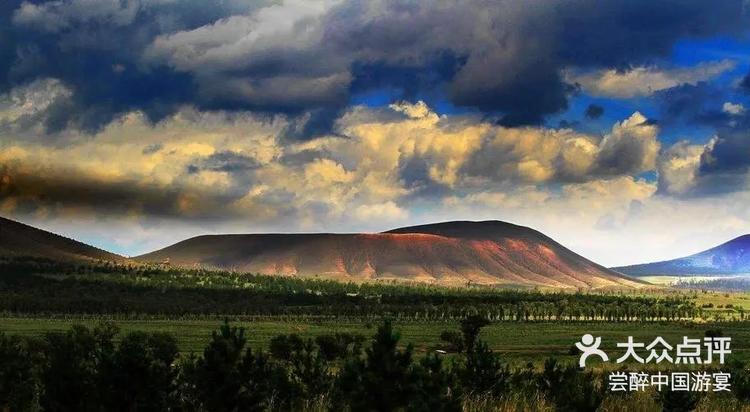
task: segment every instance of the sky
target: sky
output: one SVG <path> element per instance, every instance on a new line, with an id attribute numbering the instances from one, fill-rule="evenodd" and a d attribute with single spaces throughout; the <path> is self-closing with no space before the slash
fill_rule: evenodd
<path id="1" fill-rule="evenodd" d="M 717 2 L 621 0 L 518 1 L 114 0 L 7 1 L 0 2 L 0 214 L 131 257 L 198 234 L 281 232 L 375 232 L 408 225 L 450 220 L 503 220 L 532 227 L 598 263 L 613 266 L 674 258 L 702 250 L 750 232 L 750 1 L 739 0 Z"/>

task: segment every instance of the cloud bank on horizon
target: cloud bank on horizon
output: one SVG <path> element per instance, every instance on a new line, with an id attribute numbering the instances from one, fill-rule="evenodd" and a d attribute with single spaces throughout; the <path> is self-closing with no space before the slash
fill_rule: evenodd
<path id="1" fill-rule="evenodd" d="M 2 2 L 0 16 L 0 214 L 63 232 L 120 253 L 137 254 L 196 233 L 219 232 L 384 230 L 395 226 L 449 219 L 501 219 L 535 227 L 599 263 L 615 265 L 676 257 L 750 231 L 750 36 L 750 4 L 742 0 L 719 2 L 574 1 L 526 3 L 515 2 L 301 1 L 54 0 Z"/>

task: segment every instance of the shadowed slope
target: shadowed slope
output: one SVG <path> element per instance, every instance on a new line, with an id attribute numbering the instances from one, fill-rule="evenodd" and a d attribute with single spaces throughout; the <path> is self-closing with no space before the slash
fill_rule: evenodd
<path id="1" fill-rule="evenodd" d="M 74 261 L 90 261 L 94 260 L 111 261 L 126 261 L 127 259 L 123 257 L 53 233 L 42 230 L 11 220 L 0 217 L 0 256 L 28 256 L 48 258 L 53 260 Z"/>
<path id="2" fill-rule="evenodd" d="M 141 261 L 160 262 L 166 259 L 177 265 L 229 269 L 271 274 L 311 276 L 317 275 L 344 280 L 394 279 L 433 282 L 450 285 L 461 285 L 470 282 L 485 284 L 507 284 L 569 288 L 639 286 L 639 282 L 589 261 L 534 230 L 498 221 L 482 222 L 451 222 L 397 229 L 388 232 L 369 234 L 259 234 L 199 236 L 136 258 Z"/>
<path id="3" fill-rule="evenodd" d="M 731 274 L 750 274 L 750 235 L 744 235 L 713 248 L 696 254 L 681 258 L 665 261 L 614 268 L 621 272 L 636 276 L 645 275 L 708 275 Z"/>

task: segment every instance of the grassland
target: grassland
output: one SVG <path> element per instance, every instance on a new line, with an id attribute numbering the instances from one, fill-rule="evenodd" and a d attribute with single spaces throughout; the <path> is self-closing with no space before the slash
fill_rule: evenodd
<path id="1" fill-rule="evenodd" d="M 382 318 L 391 318 L 402 336 L 402 343 L 412 343 L 420 354 L 442 347 L 440 333 L 446 330 L 457 330 L 460 319 L 471 313 L 487 315 L 494 321 L 481 334 L 490 347 L 512 362 L 537 362 L 551 356 L 573 361 L 569 348 L 585 333 L 602 336 L 607 352 L 618 352 L 614 344 L 626 340 L 629 335 L 647 343 L 660 335 L 670 342 L 678 342 L 683 336 L 702 337 L 706 330 L 718 328 L 733 339 L 735 356 L 742 360 L 750 359 L 750 322 L 745 322 L 744 308 L 750 308 L 750 293 L 676 289 L 664 287 L 647 288 L 636 291 L 580 291 L 572 294 L 555 291 L 517 291 L 487 288 L 448 288 L 424 285 L 342 283 L 313 279 L 280 278 L 247 274 L 132 268 L 118 266 L 92 267 L 58 267 L 58 263 L 42 261 L 10 261 L 0 279 L 0 331 L 27 336 L 39 336 L 49 331 L 65 331 L 75 322 L 91 326 L 102 320 L 111 319 L 125 333 L 136 330 L 169 332 L 177 338 L 180 351 L 187 353 L 201 351 L 225 316 L 247 329 L 250 346 L 266 349 L 271 338 L 280 334 L 296 334 L 306 337 L 345 332 L 371 336 Z"/>
<path id="2" fill-rule="evenodd" d="M 685 322 L 641 323 L 566 322 L 496 322 L 483 329 L 481 337 L 489 344 L 490 348 L 502 354 L 504 358 L 513 363 L 540 362 L 551 356 L 571 361 L 578 357 L 569 354 L 570 346 L 586 333 L 603 337 L 603 349 L 609 353 L 620 353 L 615 343 L 627 341 L 627 336 L 633 336 L 636 341 L 650 342 L 657 336 L 661 336 L 669 342 L 678 343 L 684 336 L 701 338 L 708 329 L 720 328 L 733 342 L 733 357 L 742 360 L 750 360 L 750 324 L 742 322 L 728 322 L 716 325 Z M 370 337 L 375 331 L 376 325 L 363 321 L 310 321 L 266 320 L 262 321 L 238 321 L 232 323 L 246 328 L 249 344 L 256 348 L 267 348 L 271 338 L 280 334 L 297 334 L 304 337 L 312 337 L 339 332 L 357 333 Z M 123 333 L 139 330 L 149 332 L 159 331 L 172 333 L 177 339 L 179 348 L 184 353 L 200 352 L 204 347 L 222 320 L 113 320 Z M 418 353 L 425 353 L 441 347 L 440 333 L 445 330 L 457 330 L 458 322 L 435 322 L 395 321 L 394 326 L 401 334 L 403 344 L 412 343 Z M 64 331 L 76 323 L 92 326 L 101 320 L 82 319 L 13 318 L 0 318 L 0 331 L 25 336 L 39 336 L 49 331 Z"/>
<path id="3" fill-rule="evenodd" d="M 563 404 L 554 388 L 546 388 L 539 378 L 549 371 L 544 361 L 552 357 L 576 373 L 563 382 L 576 388 L 572 393 L 591 393 L 608 371 L 622 366 L 615 363 L 597 363 L 592 358 L 583 372 L 577 368 L 578 354 L 571 347 L 586 333 L 602 337 L 603 347 L 613 360 L 624 353 L 615 345 L 631 336 L 638 342 L 650 343 L 658 336 L 675 345 L 684 337 L 701 338 L 710 330 L 732 338 L 732 352 L 728 360 L 750 361 L 750 321 L 744 312 L 750 302 L 750 293 L 682 289 L 660 286 L 631 290 L 583 290 L 563 292 L 550 290 L 479 287 L 449 288 L 431 285 L 384 283 L 343 283 L 314 279 L 282 278 L 239 273 L 134 268 L 110 265 L 95 267 L 59 267 L 58 263 L 42 261 L 22 262 L 11 261 L 0 267 L 0 333 L 40 338 L 48 332 L 68 332 L 75 323 L 91 327 L 102 321 L 115 323 L 120 331 L 114 340 L 127 347 L 130 332 L 165 332 L 176 338 L 176 348 L 182 355 L 197 354 L 198 358 L 180 356 L 179 362 L 205 358 L 203 350 L 211 346 L 212 336 L 225 318 L 246 330 L 247 344 L 254 349 L 268 350 L 274 337 L 292 334 L 305 338 L 341 333 L 362 335 L 370 340 L 384 319 L 392 319 L 395 330 L 400 334 L 399 346 L 413 345 L 418 363 L 430 359 L 424 356 L 442 348 L 448 351 L 445 371 L 459 378 L 468 352 L 455 353 L 440 335 L 445 331 L 458 331 L 463 320 L 478 317 L 492 322 L 480 332 L 480 339 L 493 351 L 486 355 L 510 366 L 512 381 L 499 399 L 482 388 L 479 399 L 463 398 L 463 410 L 583 410 L 557 407 Z M 635 396 L 604 395 L 600 411 L 662 410 L 663 400 L 653 391 Z M 710 394 L 700 400 L 698 411 L 746 410 L 750 389 L 730 394 Z M 675 365 L 667 364 L 627 365 L 631 370 L 671 369 Z M 340 373 L 347 362 L 338 359 L 330 363 L 331 372 Z M 55 341 L 61 337 L 55 334 L 35 343 Z M 501 370 L 488 362 L 494 372 Z"/>

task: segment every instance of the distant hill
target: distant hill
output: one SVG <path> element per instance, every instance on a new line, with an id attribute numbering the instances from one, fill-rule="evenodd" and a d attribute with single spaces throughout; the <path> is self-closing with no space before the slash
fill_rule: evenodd
<path id="1" fill-rule="evenodd" d="M 743 235 L 711 249 L 689 256 L 671 260 L 613 268 L 620 272 L 636 276 L 651 275 L 670 275 L 674 276 L 685 275 L 709 275 L 732 274 L 750 274 L 750 235 Z"/>
<path id="2" fill-rule="evenodd" d="M 570 288 L 637 287 L 643 283 L 596 264 L 572 252 L 543 234 L 529 228 L 498 221 L 471 222 L 462 221 L 401 228 L 382 233 L 332 234 L 251 234 L 198 236 L 134 259 L 146 262 L 161 262 L 168 260 L 176 266 L 215 268 L 271 274 L 307 276 L 320 276 L 342 280 L 360 280 L 391 279 L 433 282 L 450 285 L 463 285 L 469 282 L 480 284 L 500 284 Z"/>
<path id="3" fill-rule="evenodd" d="M 74 240 L 5 218 L 0 217 L 0 256 L 30 256 L 62 261 L 127 261 L 125 257 L 102 250 Z"/>

